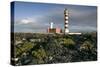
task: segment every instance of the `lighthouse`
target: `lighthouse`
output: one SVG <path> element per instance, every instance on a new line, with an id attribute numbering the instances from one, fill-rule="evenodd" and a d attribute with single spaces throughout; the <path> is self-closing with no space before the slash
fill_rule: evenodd
<path id="1" fill-rule="evenodd" d="M 68 10 L 66 8 L 64 11 L 64 33 L 67 34 L 69 33 L 68 24 Z"/>

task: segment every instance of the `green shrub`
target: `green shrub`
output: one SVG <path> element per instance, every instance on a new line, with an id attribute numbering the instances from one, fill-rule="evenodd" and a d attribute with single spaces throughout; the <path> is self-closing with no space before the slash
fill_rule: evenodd
<path id="1" fill-rule="evenodd" d="M 63 41 L 63 45 L 67 47 L 67 48 L 74 49 L 75 47 L 75 42 L 71 39 L 67 38 L 69 39 L 65 39 L 64 37 Z"/>
<path id="2" fill-rule="evenodd" d="M 46 53 L 44 49 L 41 48 L 35 51 L 32 51 L 32 55 L 38 59 L 41 60 L 46 57 Z"/>
<path id="3" fill-rule="evenodd" d="M 85 41 L 80 48 L 82 50 L 90 51 L 93 47 L 93 46 L 89 41 Z"/>

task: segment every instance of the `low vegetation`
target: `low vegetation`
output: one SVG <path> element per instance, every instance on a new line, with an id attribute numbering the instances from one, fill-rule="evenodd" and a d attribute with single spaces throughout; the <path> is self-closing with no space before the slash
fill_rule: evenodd
<path id="1" fill-rule="evenodd" d="M 96 33 L 88 33 L 80 35 L 71 35 L 55 34 L 47 34 L 31 33 L 14 33 L 15 38 L 15 44 L 12 45 L 15 45 L 15 51 L 16 49 L 15 54 L 16 52 L 15 56 L 20 59 L 18 61 L 16 64 L 18 65 L 33 64 L 42 64 L 59 63 L 75 62 L 88 61 L 93 61 L 97 60 L 97 38 Z M 16 45 L 16 41 L 17 42 L 20 41 L 21 41 L 21 43 L 17 43 Z"/>

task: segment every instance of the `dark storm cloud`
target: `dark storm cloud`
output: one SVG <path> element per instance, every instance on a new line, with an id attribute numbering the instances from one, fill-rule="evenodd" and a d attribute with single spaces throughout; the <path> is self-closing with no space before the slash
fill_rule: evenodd
<path id="1" fill-rule="evenodd" d="M 96 13 L 97 13 L 95 9 L 94 11 L 92 10 L 93 11 L 89 10 L 73 10 L 71 11 L 70 12 L 70 16 L 69 14 L 70 18 L 71 19 L 69 19 L 72 25 L 76 24 L 81 25 L 83 25 L 86 26 L 84 25 L 88 26 L 86 25 L 92 26 L 90 25 L 96 26 L 96 18 L 97 20 Z"/>

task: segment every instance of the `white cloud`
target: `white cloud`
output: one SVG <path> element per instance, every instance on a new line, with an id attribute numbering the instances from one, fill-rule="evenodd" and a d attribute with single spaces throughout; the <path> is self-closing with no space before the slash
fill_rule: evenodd
<path id="1" fill-rule="evenodd" d="M 16 24 L 29 24 L 36 23 L 36 20 L 32 18 L 26 18 L 16 21 Z"/>
<path id="2" fill-rule="evenodd" d="M 24 19 L 22 20 L 21 21 L 22 24 L 27 24 L 33 22 L 27 19 Z"/>

